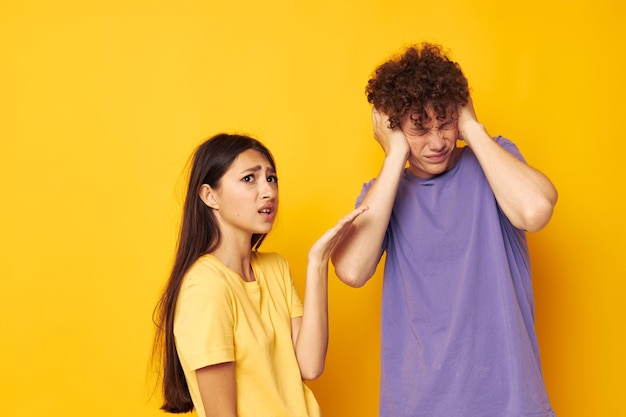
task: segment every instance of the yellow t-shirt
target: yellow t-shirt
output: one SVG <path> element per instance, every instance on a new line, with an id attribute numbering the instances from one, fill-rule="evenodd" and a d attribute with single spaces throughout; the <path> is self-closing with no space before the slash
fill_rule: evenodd
<path id="1" fill-rule="evenodd" d="M 212 255 L 206 255 L 197 260 L 185 275 L 177 302 L 174 323 L 174 332 L 177 350 L 197 413 L 201 417 L 205 417 L 195 371 L 203 367 L 224 362 L 235 362 L 237 394 L 237 411 L 239 417 L 317 417 L 321 415 L 319 406 L 312 393 L 301 378 L 291 338 L 291 318 L 302 316 L 303 307 L 291 277 L 287 261 L 278 254 L 253 252 L 251 262 L 256 281 L 246 282 Z"/>

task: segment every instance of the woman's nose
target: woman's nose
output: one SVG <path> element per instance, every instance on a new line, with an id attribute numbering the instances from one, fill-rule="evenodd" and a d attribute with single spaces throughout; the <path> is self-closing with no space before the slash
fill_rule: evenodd
<path id="1" fill-rule="evenodd" d="M 260 193 L 261 197 L 266 199 L 275 197 L 276 193 L 275 187 L 274 187 L 273 183 L 266 181 L 262 181 L 262 183 L 260 186 Z"/>

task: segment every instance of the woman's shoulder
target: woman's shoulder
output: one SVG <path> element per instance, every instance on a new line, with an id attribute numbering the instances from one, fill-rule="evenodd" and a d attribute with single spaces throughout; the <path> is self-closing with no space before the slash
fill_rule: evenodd
<path id="1" fill-rule="evenodd" d="M 230 272 L 227 267 L 220 262 L 216 257 L 210 254 L 206 254 L 197 259 L 186 272 L 184 279 L 184 285 L 192 285 L 197 283 L 218 282 L 226 280 Z"/>
<path id="2" fill-rule="evenodd" d="M 206 254 L 201 256 L 193 263 L 188 272 L 195 272 L 209 270 L 220 270 L 224 265 L 214 255 L 210 254 Z"/>
<path id="3" fill-rule="evenodd" d="M 272 266 L 283 265 L 287 266 L 288 264 L 287 260 L 283 256 L 278 253 L 274 252 L 264 252 L 254 251 L 252 254 L 252 258 L 254 262 L 261 266 Z"/>
<path id="4" fill-rule="evenodd" d="M 252 257 L 252 265 L 260 285 L 275 289 L 280 288 L 279 291 L 284 293 L 292 284 L 292 279 L 289 264 L 286 258 L 279 254 L 274 252 L 260 252 L 254 251 Z"/>

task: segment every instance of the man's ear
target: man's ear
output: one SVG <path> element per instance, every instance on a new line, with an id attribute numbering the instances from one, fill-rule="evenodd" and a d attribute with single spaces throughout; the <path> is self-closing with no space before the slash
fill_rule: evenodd
<path id="1" fill-rule="evenodd" d="M 199 191 L 199 196 L 202 201 L 209 207 L 213 209 L 219 209 L 219 208 L 215 194 L 215 191 L 207 184 L 202 184 Z"/>

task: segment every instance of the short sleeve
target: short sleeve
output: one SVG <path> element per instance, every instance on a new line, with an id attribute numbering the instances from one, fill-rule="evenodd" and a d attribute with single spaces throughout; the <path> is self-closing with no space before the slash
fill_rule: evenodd
<path id="1" fill-rule="evenodd" d="M 289 278 L 291 290 L 291 303 L 290 312 L 291 318 L 301 317 L 303 314 L 303 304 L 300 298 L 296 288 L 295 284 L 291 278 L 291 276 L 289 273 Z"/>
<path id="2" fill-rule="evenodd" d="M 290 271 L 289 264 L 285 258 L 278 254 L 272 254 L 276 257 L 276 261 L 279 266 L 279 273 L 282 277 L 283 285 L 283 291 L 287 300 L 287 305 L 289 312 L 290 318 L 302 317 L 303 313 L 303 304 L 299 295 Z"/>
<path id="3" fill-rule="evenodd" d="M 374 183 L 375 179 L 376 178 L 372 179 L 368 182 L 363 184 L 361 192 L 357 198 L 355 206 L 355 208 L 360 206 L 361 205 L 363 200 L 367 194 Z M 388 231 L 387 231 L 384 236 L 380 252 L 380 256 L 382 256 L 383 252 L 386 250 L 388 241 Z"/>
<path id="4" fill-rule="evenodd" d="M 199 268 L 189 272 L 185 279 L 178 300 L 174 324 L 174 331 L 177 350 L 181 361 L 186 362 L 189 368 L 195 370 L 207 366 L 234 360 L 234 305 L 231 291 L 226 283 L 218 277 L 210 275 L 219 275 L 218 271 L 213 271 L 209 268 Z"/>
<path id="5" fill-rule="evenodd" d="M 364 184 L 363 184 L 361 192 L 357 198 L 355 206 L 355 208 L 359 207 L 361 204 L 367 193 L 373 184 L 375 180 L 376 179 L 371 179 L 370 181 Z"/>
<path id="6" fill-rule="evenodd" d="M 506 138 L 501 136 L 497 136 L 495 139 L 496 142 L 511 154 L 521 161 L 526 162 L 521 153 L 517 147 L 513 142 Z"/>

